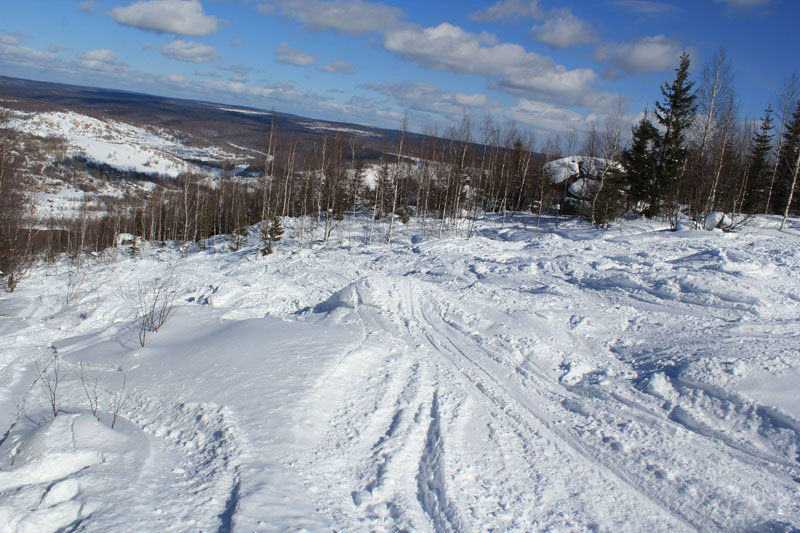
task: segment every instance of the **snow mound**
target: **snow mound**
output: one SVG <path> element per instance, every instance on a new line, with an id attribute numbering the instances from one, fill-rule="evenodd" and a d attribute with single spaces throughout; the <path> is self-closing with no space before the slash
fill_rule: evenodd
<path id="1" fill-rule="evenodd" d="M 58 531 L 71 526 L 91 515 L 98 507 L 102 494 L 111 488 L 109 483 L 116 478 L 117 485 L 122 485 L 127 481 L 120 474 L 132 465 L 137 472 L 148 453 L 147 441 L 128 426 L 126 431 L 115 431 L 89 414 L 60 414 L 54 420 L 38 426 L 29 421 L 29 426 L 14 428 L 0 447 L 0 523 L 4 524 L 2 531 Z M 117 475 L 101 474 L 97 470 L 110 467 Z M 104 483 L 98 483 L 98 475 L 103 475 Z"/>
<path id="2" fill-rule="evenodd" d="M 391 287 L 394 282 L 383 276 L 369 276 L 348 285 L 332 294 L 327 300 L 316 306 L 315 311 L 322 313 L 330 313 L 340 309 L 356 309 L 361 306 L 367 306 L 377 308 L 384 308 L 391 300 Z"/>

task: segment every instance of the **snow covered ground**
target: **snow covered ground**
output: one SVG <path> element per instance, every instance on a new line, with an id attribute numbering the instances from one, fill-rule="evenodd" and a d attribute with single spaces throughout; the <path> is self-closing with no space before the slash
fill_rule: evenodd
<path id="1" fill-rule="evenodd" d="M 340 224 L 327 244 L 299 237 L 299 222 L 290 220 L 286 238 L 271 256 L 259 258 L 253 246 L 232 253 L 223 238 L 211 239 L 207 248 L 148 247 L 135 259 L 118 252 L 86 262 L 79 271 L 65 263 L 34 269 L 15 292 L 0 299 L 0 531 L 92 530 L 411 530 L 415 531 L 554 530 L 643 531 L 733 530 L 788 531 L 800 525 L 800 220 L 781 233 L 772 217 L 733 235 L 715 231 L 668 231 L 661 225 L 632 220 L 603 233 L 575 221 L 516 215 L 504 224 L 497 218 L 480 223 L 475 238 L 423 239 L 416 223 L 398 228 L 391 244 L 361 244 L 365 226 Z M 165 278 L 177 293 L 176 309 L 164 327 L 139 345 L 137 293 Z M 52 361 L 55 354 L 61 366 L 60 413 L 54 420 L 36 379 L 35 361 Z M 96 377 L 100 390 L 100 421 L 92 416 L 78 374 L 82 364 L 90 385 Z M 130 394 L 112 431 L 113 394 L 123 387 Z"/>

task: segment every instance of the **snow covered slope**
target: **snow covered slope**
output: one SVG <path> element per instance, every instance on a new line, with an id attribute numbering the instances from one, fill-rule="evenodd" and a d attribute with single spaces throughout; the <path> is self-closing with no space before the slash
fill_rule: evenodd
<path id="1" fill-rule="evenodd" d="M 13 112 L 9 127 L 28 134 L 41 137 L 61 137 L 67 142 L 69 155 L 83 158 L 121 170 L 175 178 L 183 172 L 203 172 L 203 168 L 186 161 L 186 159 L 216 161 L 236 157 L 213 147 L 203 149 L 188 147 L 166 131 L 156 130 L 152 131 L 115 120 L 102 120 L 71 111 L 34 113 Z"/>
<path id="2" fill-rule="evenodd" d="M 286 238 L 271 256 L 259 259 L 253 246 L 232 254 L 223 238 L 214 238 L 206 249 L 152 247 L 136 258 L 99 259 L 77 271 L 67 263 L 36 269 L 15 293 L 0 300 L 0 449 L 0 520 L 7 530 L 259 530 L 412 530 L 416 531 L 555 530 L 662 531 L 723 530 L 789 531 L 800 526 L 800 403 L 796 390 L 800 367 L 800 220 L 782 234 L 768 217 L 739 234 L 705 231 L 670 232 L 644 221 L 630 222 L 603 233 L 575 221 L 515 215 L 510 222 L 484 221 L 474 238 L 423 239 L 415 222 L 398 230 L 391 246 L 360 243 L 371 222 L 341 223 L 332 243 L 300 241 L 301 221 L 289 221 Z M 170 321 L 141 348 L 137 338 L 137 292 L 163 278 L 171 279 L 179 303 Z M 53 420 L 35 381 L 34 361 L 49 361 L 56 353 L 62 368 L 61 414 Z M 100 422 L 92 417 L 77 373 L 81 368 L 102 387 Z M 116 428 L 109 429 L 110 394 L 121 389 L 123 375 L 131 395 Z"/>

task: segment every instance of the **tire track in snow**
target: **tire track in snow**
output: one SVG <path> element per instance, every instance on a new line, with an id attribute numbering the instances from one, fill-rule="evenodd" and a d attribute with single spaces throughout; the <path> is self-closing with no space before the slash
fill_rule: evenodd
<path id="1" fill-rule="evenodd" d="M 555 425 L 551 417 L 538 409 L 528 397 L 532 390 L 524 391 L 512 383 L 500 377 L 500 372 L 494 372 L 479 364 L 454 342 L 453 338 L 463 335 L 437 315 L 437 321 L 441 323 L 438 329 L 425 308 L 424 303 L 430 301 L 430 292 L 423 296 L 418 293 L 419 299 L 415 299 L 415 312 L 422 319 L 422 323 L 430 326 L 430 331 L 423 326 L 418 326 L 419 332 L 432 348 L 434 353 L 445 356 L 452 366 L 472 384 L 475 389 L 516 425 L 523 424 L 523 420 L 518 413 L 509 413 L 509 405 L 515 405 L 530 415 L 556 438 L 567 445 L 572 451 L 586 460 L 588 464 L 598 468 L 624 485 L 629 487 L 688 528 L 702 527 L 703 521 L 688 516 L 680 510 L 668 505 L 651 493 L 645 483 L 638 481 L 628 473 L 608 462 L 600 455 L 589 450 L 586 445 L 569 433 Z M 483 375 L 512 401 L 500 399 L 496 394 L 496 389 L 489 388 L 471 372 L 467 372 L 463 365 L 459 364 L 458 359 L 467 364 L 470 369 Z M 538 403 L 543 403 L 548 400 L 537 391 Z M 493 358 L 488 353 L 484 359 L 492 367 Z M 566 392 L 558 402 L 571 398 Z M 531 433 L 531 427 L 524 427 L 523 432 Z M 481 347 L 472 342 L 479 350 L 483 351 Z M 442 329 L 447 329 L 449 333 L 444 333 Z"/>
<path id="2" fill-rule="evenodd" d="M 430 411 L 430 422 L 425 441 L 423 452 L 420 458 L 417 476 L 418 492 L 418 499 L 424 511 L 430 518 L 436 532 L 465 531 L 466 527 L 458 516 L 456 508 L 448 498 L 444 468 L 444 449 L 439 408 L 439 394 L 437 390 L 433 396 Z"/>

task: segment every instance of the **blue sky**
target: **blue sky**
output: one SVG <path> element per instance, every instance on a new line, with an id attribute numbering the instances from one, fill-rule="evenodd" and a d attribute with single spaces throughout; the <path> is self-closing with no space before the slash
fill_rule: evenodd
<path id="1" fill-rule="evenodd" d="M 469 112 L 477 124 L 488 114 L 500 121 L 512 120 L 542 137 L 599 122 L 617 100 L 624 101 L 631 117 L 654 103 L 662 83 L 670 79 L 680 51 L 689 50 L 697 70 L 722 46 L 733 60 L 742 117 L 758 117 L 787 74 L 800 66 L 796 53 L 800 46 L 795 26 L 800 17 L 798 0 L 543 0 L 375 2 L 364 0 L 29 0 L 5 3 L 0 24 L 0 74 L 240 104 L 332 120 L 398 128 L 404 112 L 409 112 L 412 128 L 445 127 Z"/>

